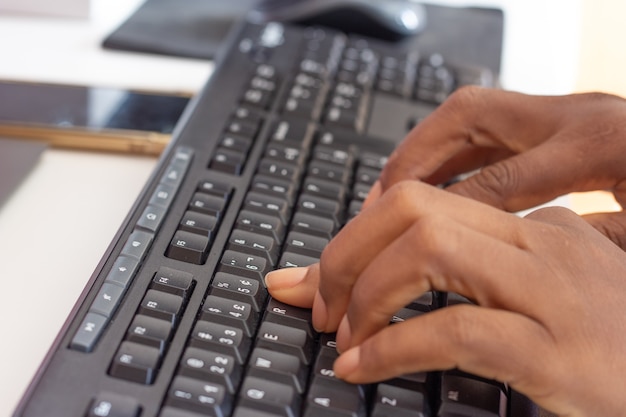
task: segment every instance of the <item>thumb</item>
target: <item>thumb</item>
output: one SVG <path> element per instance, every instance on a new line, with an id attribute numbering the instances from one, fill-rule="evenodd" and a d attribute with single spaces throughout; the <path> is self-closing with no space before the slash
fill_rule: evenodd
<path id="1" fill-rule="evenodd" d="M 620 247 L 621 249 L 626 251 L 626 213 L 622 211 L 618 212 L 608 213 L 595 213 L 582 216 L 586 221 Z"/>
<path id="2" fill-rule="evenodd" d="M 319 280 L 319 264 L 315 264 L 307 267 L 286 268 L 270 272 L 265 277 L 265 284 L 271 296 L 285 303 L 304 308 L 311 308 L 318 288 Z"/>

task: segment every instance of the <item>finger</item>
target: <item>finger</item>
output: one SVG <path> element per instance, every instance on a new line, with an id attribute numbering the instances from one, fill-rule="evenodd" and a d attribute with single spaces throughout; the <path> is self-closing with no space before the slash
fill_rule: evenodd
<path id="1" fill-rule="evenodd" d="M 340 326 L 337 336 L 338 347 L 342 350 L 359 344 L 389 324 L 392 315 L 427 291 L 434 290 L 458 293 L 477 302 L 481 306 L 510 309 L 532 316 L 536 314 L 528 303 L 528 299 L 535 299 L 533 283 L 526 277 L 536 276 L 536 266 L 529 253 L 513 244 L 468 227 L 451 218 L 438 215 L 433 215 L 419 220 L 381 251 L 363 270 L 353 288 L 347 312 L 347 324 Z M 499 225 L 508 236 L 520 235 L 517 222 L 508 222 L 513 227 L 507 228 L 506 224 Z"/>
<path id="2" fill-rule="evenodd" d="M 328 321 L 325 325 L 318 321 L 321 330 L 328 332 L 335 331 L 346 310 L 354 284 L 365 267 L 392 242 L 406 231 L 415 222 L 423 217 L 435 214 L 446 216 L 468 226 L 482 231 L 504 241 L 515 239 L 516 235 L 503 230 L 513 230 L 520 219 L 514 216 L 492 208 L 478 202 L 466 199 L 419 182 L 402 182 L 387 192 L 366 210 L 346 225 L 338 235 L 331 241 L 322 254 L 320 265 L 320 293 L 327 311 L 323 312 L 314 310 L 312 315 L 325 317 Z"/>
<path id="3" fill-rule="evenodd" d="M 426 178 L 424 178 L 424 182 L 435 185 L 444 185 L 462 175 L 470 173 L 476 170 L 504 159 L 513 155 L 511 151 L 504 149 L 482 148 L 472 147 L 460 152 L 452 157 L 447 161 L 435 172 Z"/>
<path id="4" fill-rule="evenodd" d="M 579 155 L 584 150 L 578 146 L 584 143 L 574 140 L 568 140 L 557 135 L 552 140 L 525 152 L 484 167 L 480 172 L 447 188 L 448 191 L 478 200 L 495 207 L 511 212 L 531 208 L 573 191 L 589 191 L 613 186 L 613 180 L 609 177 L 595 175 L 599 171 L 597 163 L 604 159 L 581 161 Z M 567 140 L 568 146 L 563 145 Z"/>
<path id="5" fill-rule="evenodd" d="M 596 213 L 583 216 L 586 221 L 615 243 L 617 245 L 624 250 L 626 250 L 626 212 L 620 211 L 621 212 L 607 213 Z"/>
<path id="6" fill-rule="evenodd" d="M 553 135 L 557 126 L 557 117 L 554 117 L 554 103 L 559 98 L 531 96 L 510 92 L 472 87 L 466 87 L 458 90 L 432 114 L 414 128 L 391 156 L 381 174 L 381 182 L 383 191 L 402 180 L 409 179 L 424 179 L 433 174 L 458 153 L 477 147 L 504 149 L 519 153 L 534 146 Z M 448 164 L 446 169 L 454 171 L 462 170 Z"/>
<path id="7" fill-rule="evenodd" d="M 334 370 L 337 376 L 352 383 L 366 383 L 388 379 L 400 375 L 415 372 L 441 370 L 457 368 L 473 374 L 507 383 L 515 389 L 537 400 L 544 400 L 560 383 L 554 379 L 561 374 L 555 367 L 558 362 L 552 355 L 551 336 L 540 323 L 515 313 L 467 305 L 441 309 L 385 328 L 359 345 L 342 354 L 335 363 Z M 543 402 L 544 406 L 552 407 L 552 402 Z"/>
<path id="8" fill-rule="evenodd" d="M 278 300 L 298 307 L 309 308 L 313 306 L 314 299 L 318 289 L 319 277 L 319 265 L 315 264 L 308 267 L 290 268 L 281 269 L 268 273 L 265 278 L 266 287 L 271 295 Z"/>

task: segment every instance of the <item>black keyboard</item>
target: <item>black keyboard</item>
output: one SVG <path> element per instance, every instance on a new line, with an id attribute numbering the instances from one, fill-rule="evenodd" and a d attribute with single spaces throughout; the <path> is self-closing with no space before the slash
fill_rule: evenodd
<path id="1" fill-rule="evenodd" d="M 391 151 L 409 130 L 462 84 L 495 85 L 491 71 L 455 64 L 438 54 L 404 50 L 398 45 L 347 35 L 329 29 L 296 27 L 275 23 L 259 25 L 244 22 L 232 33 L 207 85 L 186 111 L 167 150 L 97 269 L 16 411 L 16 416 L 163 417 L 233 416 L 237 417 L 360 416 L 517 417 L 534 415 L 534 405 L 505 385 L 455 371 L 407 375 L 373 385 L 354 386 L 334 378 L 331 365 L 337 356 L 333 335 L 318 334 L 312 329 L 310 311 L 286 305 L 270 298 L 262 280 L 269 270 L 315 263 L 329 240 L 356 214 Z M 397 313 L 394 323 L 464 300 L 450 295 L 429 292 Z"/>

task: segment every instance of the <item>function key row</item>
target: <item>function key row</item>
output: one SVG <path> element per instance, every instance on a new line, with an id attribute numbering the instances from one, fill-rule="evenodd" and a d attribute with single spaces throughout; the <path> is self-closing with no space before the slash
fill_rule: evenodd
<path id="1" fill-rule="evenodd" d="M 107 275 L 103 284 L 70 344 L 70 348 L 88 353 L 93 350 L 98 340 L 120 304 L 125 293 L 131 284 L 138 270 L 140 265 L 165 217 L 191 163 L 193 152 L 190 148 L 180 147 L 175 150 L 172 158 L 136 224 L 135 230 L 131 233 Z"/>

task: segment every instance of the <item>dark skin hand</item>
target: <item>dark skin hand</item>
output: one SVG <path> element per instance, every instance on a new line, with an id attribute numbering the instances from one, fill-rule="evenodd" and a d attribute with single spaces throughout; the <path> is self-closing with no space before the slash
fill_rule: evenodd
<path id="1" fill-rule="evenodd" d="M 499 91 L 465 89 L 456 94 L 410 134 L 390 160 L 361 214 L 345 226 L 324 250 L 319 265 L 275 271 L 265 278 L 271 295 L 285 302 L 313 309 L 313 324 L 318 331 L 337 332 L 338 351 L 343 352 L 334 365 L 337 376 L 355 383 L 372 382 L 411 372 L 458 368 L 471 373 L 505 382 L 547 409 L 562 416 L 626 416 L 625 380 L 626 312 L 626 262 L 623 212 L 580 217 L 564 208 L 541 209 L 521 218 L 500 209 L 513 211 L 533 206 L 570 191 L 610 189 L 622 205 L 626 201 L 626 103 L 615 97 L 599 95 L 556 97 L 534 97 Z M 476 305 L 456 305 L 388 327 L 392 314 L 428 290 L 456 292 L 475 301 Z M 459 173 L 482 167 L 482 172 L 444 191 L 424 183 L 437 183 Z"/>
<path id="2" fill-rule="evenodd" d="M 444 183 L 457 175 L 480 168 L 480 173 L 447 188 L 452 192 L 472 198 L 511 212 L 533 207 L 570 192 L 600 190 L 610 190 L 623 208 L 626 202 L 626 101 L 618 97 L 604 94 L 584 94 L 553 97 L 530 96 L 511 92 L 470 87 L 459 90 L 432 115 L 414 129 L 391 156 L 371 194 L 370 201 L 399 181 L 410 179 L 435 184 Z M 585 219 L 622 247 L 626 249 L 626 213 L 619 212 L 590 215 Z"/>

